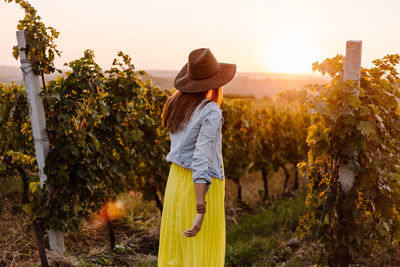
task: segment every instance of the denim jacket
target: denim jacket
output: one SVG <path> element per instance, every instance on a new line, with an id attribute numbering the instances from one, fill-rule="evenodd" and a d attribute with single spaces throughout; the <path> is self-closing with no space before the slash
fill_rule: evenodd
<path id="1" fill-rule="evenodd" d="M 224 121 L 221 110 L 216 102 L 212 101 L 208 103 L 200 110 L 199 110 L 202 103 L 208 99 L 206 98 L 197 107 L 183 129 L 174 133 L 169 133 L 171 142 L 170 151 L 166 156 L 166 160 L 192 170 L 192 178 L 195 183 L 207 183 L 206 192 L 207 193 L 212 181 L 211 176 L 224 181 L 223 161 L 222 156 L 222 125 Z"/>

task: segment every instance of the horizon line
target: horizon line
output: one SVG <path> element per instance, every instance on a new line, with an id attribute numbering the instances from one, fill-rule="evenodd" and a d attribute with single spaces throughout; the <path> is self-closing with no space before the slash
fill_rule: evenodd
<path id="1" fill-rule="evenodd" d="M 268 72 L 254 71 L 250 71 L 246 70 L 248 71 L 240 71 L 236 73 L 240 74 L 267 75 L 285 75 L 302 76 L 306 76 L 304 75 L 311 76 L 319 76 L 323 77 L 323 75 L 316 72 L 308 73 L 307 72 L 303 73 L 299 73 L 281 72 Z M 178 72 L 181 70 L 179 69 L 175 69 L 177 70 L 171 69 L 140 69 L 135 67 L 136 72 L 137 71 L 142 71 L 149 72 L 153 71 L 168 72 Z M 16 65 L 12 65 L 0 64 L 0 67 L 9 67 L 20 68 L 20 66 Z M 62 70 L 67 70 L 63 65 L 63 68 L 59 68 Z"/>

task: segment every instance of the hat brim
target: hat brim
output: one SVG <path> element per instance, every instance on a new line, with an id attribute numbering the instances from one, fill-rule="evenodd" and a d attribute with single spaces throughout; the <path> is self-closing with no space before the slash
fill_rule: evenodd
<path id="1" fill-rule="evenodd" d="M 199 80 L 195 80 L 190 78 L 188 72 L 188 63 L 186 63 L 180 71 L 176 77 L 174 83 L 175 88 L 183 92 L 189 93 L 193 93 L 205 91 L 212 89 L 218 88 L 226 84 L 231 81 L 234 77 L 236 72 L 236 65 L 234 64 L 223 63 L 219 63 L 219 68 L 217 73 L 210 77 L 203 79 Z"/>

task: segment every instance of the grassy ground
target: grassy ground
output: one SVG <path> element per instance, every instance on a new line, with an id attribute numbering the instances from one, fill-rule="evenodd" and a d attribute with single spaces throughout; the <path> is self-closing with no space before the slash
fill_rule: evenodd
<path id="1" fill-rule="evenodd" d="M 226 266 L 281 266 L 284 262 L 286 266 L 304 266 L 307 260 L 302 244 L 298 242 L 294 233 L 299 216 L 305 211 L 304 198 L 301 194 L 290 198 L 282 198 L 283 173 L 280 171 L 270 177 L 269 185 L 271 194 L 271 204 L 266 205 L 261 203 L 263 188 L 262 181 L 259 173 L 247 174 L 241 180 L 243 199 L 246 203 L 248 208 L 244 209 L 237 204 L 236 199 L 237 186 L 229 180 L 226 181 L 226 205 L 227 231 Z M 159 226 L 161 217 L 153 202 L 142 202 L 140 194 L 123 194 L 118 202 L 117 219 L 113 221 L 114 230 L 116 235 L 117 246 L 114 251 L 110 251 L 107 231 L 103 221 L 95 215 L 87 222 L 83 223 L 79 231 L 66 233 L 65 240 L 67 255 L 61 258 L 47 251 L 48 257 L 54 266 L 156 266 L 157 261 Z M 35 239 L 28 219 L 23 212 L 20 197 L 20 179 L 11 180 L 3 178 L 0 181 L 0 215 L 2 219 L 0 226 L 0 266 L 39 266 L 39 261 Z"/>
<path id="2" fill-rule="evenodd" d="M 257 214 L 253 215 L 246 215 L 239 218 L 237 225 L 231 225 L 227 230 L 226 266 L 279 266 L 283 263 L 287 266 L 304 266 L 305 260 L 302 247 L 295 234 L 298 218 L 305 212 L 304 196 L 301 195 L 294 198 L 288 199 L 278 200 L 274 203 Z"/>

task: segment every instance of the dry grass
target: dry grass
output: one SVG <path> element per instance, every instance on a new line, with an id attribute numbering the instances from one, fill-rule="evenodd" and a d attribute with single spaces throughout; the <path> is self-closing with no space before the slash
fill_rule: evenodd
<path id="1" fill-rule="evenodd" d="M 156 260 L 155 252 L 158 244 L 158 230 L 160 222 L 160 213 L 153 202 L 141 201 L 141 194 L 125 194 L 120 196 L 125 208 L 123 218 L 113 221 L 113 225 L 117 244 L 117 249 L 111 252 L 108 237 L 106 226 L 100 222 L 94 223 L 87 221 L 82 223 L 79 232 L 69 232 L 64 235 L 67 254 L 63 256 L 52 253 L 47 246 L 46 252 L 49 262 L 53 266 L 100 266 L 112 262 L 121 266 L 133 266 L 140 262 L 151 262 Z M 36 240 L 34 233 L 28 218 L 24 215 L 21 204 L 17 204 L 9 198 L 16 193 L 12 192 L 1 196 L 0 202 L 1 208 L 0 212 L 2 220 L 0 224 L 0 266 L 39 266 L 40 260 L 38 256 Z M 97 218 L 94 213 L 93 218 Z M 44 240 L 47 245 L 48 240 Z"/>
<path id="2" fill-rule="evenodd" d="M 31 225 L 22 211 L 22 205 L 13 201 L 20 198 L 17 191 L 11 190 L 0 196 L 0 213 L 1 217 L 0 228 L 0 266 L 30 266 L 28 262 L 36 262 L 38 259 L 37 251 L 35 241 L 32 234 L 33 232 Z M 4 183 L 3 177 L 0 186 L 3 189 L 8 187 Z M 13 179 L 9 182 L 15 182 Z"/>

